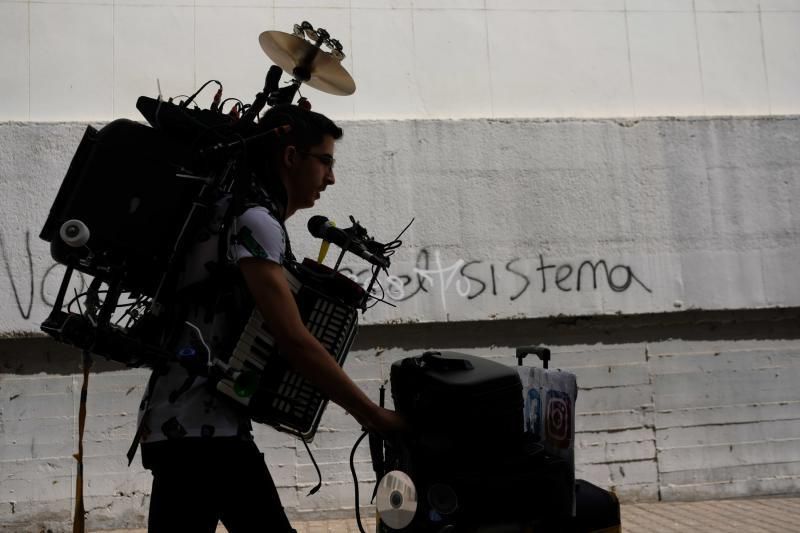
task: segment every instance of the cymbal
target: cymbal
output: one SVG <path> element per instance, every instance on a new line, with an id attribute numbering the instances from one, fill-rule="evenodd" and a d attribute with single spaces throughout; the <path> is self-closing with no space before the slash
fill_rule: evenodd
<path id="1" fill-rule="evenodd" d="M 295 69 L 304 67 L 310 75 L 309 79 L 303 79 L 303 75 L 297 78 L 304 83 L 314 88 L 327 93 L 337 95 L 349 95 L 355 92 L 355 82 L 339 61 L 329 53 L 315 47 L 312 43 L 294 35 L 278 31 L 264 31 L 259 36 L 259 42 L 266 55 L 285 72 L 294 75 L 298 74 Z"/>

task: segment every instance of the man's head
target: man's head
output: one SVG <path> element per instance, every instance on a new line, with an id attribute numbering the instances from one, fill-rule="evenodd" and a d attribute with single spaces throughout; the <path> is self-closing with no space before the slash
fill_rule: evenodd
<path id="1" fill-rule="evenodd" d="M 312 207 L 324 189 L 336 181 L 333 170 L 334 160 L 334 144 L 342 135 L 342 130 L 324 115 L 303 109 L 293 105 L 271 107 L 259 122 L 259 128 L 264 132 L 280 126 L 289 125 L 290 131 L 277 139 L 269 142 L 267 148 L 267 179 L 271 181 L 271 189 L 280 184 L 285 191 L 286 214 L 287 218 L 298 209 Z"/>

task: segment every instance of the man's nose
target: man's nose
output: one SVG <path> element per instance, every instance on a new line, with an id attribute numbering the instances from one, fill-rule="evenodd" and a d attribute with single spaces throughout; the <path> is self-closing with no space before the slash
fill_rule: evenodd
<path id="1" fill-rule="evenodd" d="M 325 178 L 328 185 L 333 185 L 336 181 L 334 172 L 332 168 L 329 168 Z"/>

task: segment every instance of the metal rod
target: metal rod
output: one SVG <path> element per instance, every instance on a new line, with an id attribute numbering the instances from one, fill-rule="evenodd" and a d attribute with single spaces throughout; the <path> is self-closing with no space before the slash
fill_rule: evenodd
<path id="1" fill-rule="evenodd" d="M 74 269 L 72 265 L 68 265 L 65 273 L 55 302 L 53 306 L 53 311 L 60 311 L 63 306 L 63 303 L 65 296 Z"/>

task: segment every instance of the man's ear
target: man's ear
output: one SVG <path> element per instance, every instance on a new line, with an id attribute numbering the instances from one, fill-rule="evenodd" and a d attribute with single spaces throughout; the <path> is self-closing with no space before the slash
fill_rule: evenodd
<path id="1" fill-rule="evenodd" d="M 291 168 L 294 164 L 298 155 L 295 145 L 287 145 L 284 150 L 282 161 L 285 167 Z"/>

